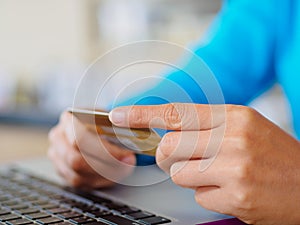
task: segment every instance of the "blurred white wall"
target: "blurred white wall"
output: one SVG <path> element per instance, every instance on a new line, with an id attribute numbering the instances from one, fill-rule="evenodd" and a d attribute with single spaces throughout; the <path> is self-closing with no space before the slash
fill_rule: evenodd
<path id="1" fill-rule="evenodd" d="M 35 75 L 36 67 L 52 63 L 70 63 L 86 61 L 89 60 L 91 48 L 92 50 L 90 33 L 91 25 L 89 22 L 89 1 L 83 0 L 28 0 L 24 1 L 16 0 L 0 0 L 0 67 L 10 72 L 11 75 L 30 76 Z"/>

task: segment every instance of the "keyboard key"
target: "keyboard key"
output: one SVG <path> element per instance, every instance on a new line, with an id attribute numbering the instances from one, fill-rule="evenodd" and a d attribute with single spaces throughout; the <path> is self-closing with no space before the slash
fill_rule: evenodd
<path id="1" fill-rule="evenodd" d="M 19 202 L 15 200 L 8 200 L 10 201 L 5 201 L 0 204 L 7 206 L 11 206 L 19 204 Z"/>
<path id="2" fill-rule="evenodd" d="M 50 203 L 48 202 L 50 201 L 44 200 L 38 199 L 40 200 L 32 201 L 31 200 L 31 204 L 37 205 L 38 206 L 42 206 Z"/>
<path id="3" fill-rule="evenodd" d="M 125 204 L 114 202 L 110 202 L 112 203 L 107 203 L 103 205 L 105 206 L 109 209 L 117 209 L 127 207 Z"/>
<path id="4" fill-rule="evenodd" d="M 74 208 L 83 209 L 81 208 L 86 208 L 88 205 L 84 203 L 78 202 L 75 202 L 71 203 L 66 203 L 70 205 L 70 207 Z"/>
<path id="5" fill-rule="evenodd" d="M 37 212 L 39 213 L 35 213 L 26 215 L 27 218 L 28 216 L 28 218 L 33 220 L 43 218 L 50 217 L 51 215 L 41 212 Z"/>
<path id="6" fill-rule="evenodd" d="M 20 218 L 18 215 L 11 213 L 9 214 L 8 214 L 0 216 L 0 220 L 3 221 L 7 221 L 16 219 Z"/>
<path id="7" fill-rule="evenodd" d="M 92 200 L 94 203 L 103 204 L 104 203 L 108 203 L 112 201 L 110 200 L 99 196 L 91 195 L 90 196 L 88 199 Z"/>
<path id="8" fill-rule="evenodd" d="M 70 209 L 69 208 L 61 207 L 60 208 L 56 208 L 48 210 L 50 212 L 54 214 L 56 214 L 70 212 Z"/>
<path id="9" fill-rule="evenodd" d="M 8 214 L 10 214 L 10 212 L 8 210 L 4 209 L 0 209 L 0 216 Z"/>
<path id="10" fill-rule="evenodd" d="M 10 200 L 10 197 L 7 195 L 1 195 L 0 198 L 0 202 L 2 202 Z"/>
<path id="11" fill-rule="evenodd" d="M 106 225 L 108 224 L 98 221 L 95 222 L 87 223 L 87 225 Z"/>
<path id="12" fill-rule="evenodd" d="M 60 202 L 64 202 L 68 199 L 67 198 L 61 195 L 55 195 L 57 196 L 53 196 L 52 198 Z"/>
<path id="13" fill-rule="evenodd" d="M 82 210 L 84 212 L 90 212 L 97 211 L 100 209 L 96 207 L 91 205 L 92 206 L 88 205 L 88 206 L 82 207 L 79 209 Z"/>
<path id="14" fill-rule="evenodd" d="M 5 222 L 10 225 L 24 225 L 33 224 L 33 222 L 27 219 L 21 218 L 22 219 L 18 219 Z"/>
<path id="15" fill-rule="evenodd" d="M 35 201 L 39 199 L 39 196 L 33 195 L 29 195 L 31 196 L 27 196 L 20 198 L 24 201 Z"/>
<path id="16" fill-rule="evenodd" d="M 100 204 L 112 202 L 112 201 L 106 198 L 98 196 L 85 192 L 78 190 L 77 190 L 70 188 L 66 188 L 66 190 L 82 197 L 93 201 L 94 202 Z"/>
<path id="17" fill-rule="evenodd" d="M 61 225 L 74 225 L 72 223 L 66 222 L 59 222 L 56 224 Z"/>
<path id="18" fill-rule="evenodd" d="M 162 217 L 156 216 L 157 217 L 152 217 L 146 218 L 141 220 L 142 222 L 148 225 L 153 225 L 162 224 L 169 223 L 172 221 L 168 219 Z"/>
<path id="19" fill-rule="evenodd" d="M 102 219 L 104 219 L 110 222 L 112 222 L 119 225 L 138 225 L 138 223 L 123 217 L 116 215 L 109 215 L 107 216 L 103 216 Z"/>
<path id="20" fill-rule="evenodd" d="M 40 206 L 44 209 L 50 209 L 59 208 L 59 205 L 50 203 L 48 204 Z"/>
<path id="21" fill-rule="evenodd" d="M 106 215 L 110 215 L 111 213 L 111 212 L 104 210 L 103 211 L 99 210 L 99 211 L 90 212 L 90 214 L 94 215 L 96 217 L 101 217 Z"/>
<path id="22" fill-rule="evenodd" d="M 83 215 L 75 212 L 67 212 L 65 213 L 58 214 L 59 217 L 62 217 L 66 219 L 72 219 L 73 218 L 80 217 Z"/>
<path id="23" fill-rule="evenodd" d="M 19 191 L 14 193 L 13 195 L 16 197 L 17 197 L 21 198 L 29 195 L 30 193 L 30 191 L 28 190 L 22 190 L 22 189 Z"/>
<path id="24" fill-rule="evenodd" d="M 142 211 L 144 212 L 138 212 L 131 214 L 128 215 L 129 217 L 135 220 L 139 219 L 148 218 L 146 217 L 151 217 L 155 216 L 155 215 L 148 212 Z"/>
<path id="25" fill-rule="evenodd" d="M 29 207 L 28 205 L 22 204 L 17 204 L 19 205 L 10 206 L 10 208 L 14 210 L 25 209 Z"/>
<path id="26" fill-rule="evenodd" d="M 28 208 L 24 209 L 18 209 L 17 211 L 22 214 L 30 214 L 39 212 L 39 210 L 34 208 Z"/>
<path id="27" fill-rule="evenodd" d="M 82 217 L 70 219 L 70 223 L 71 222 L 78 224 L 85 224 L 93 222 L 97 221 L 96 220 L 92 218 L 84 216 L 82 216 Z"/>
<path id="28" fill-rule="evenodd" d="M 56 224 L 60 222 L 62 222 L 62 220 L 58 218 L 54 217 L 49 217 L 45 218 L 42 218 L 37 220 L 37 222 L 44 225 L 49 224 Z"/>
<path id="29" fill-rule="evenodd" d="M 134 207 L 125 207 L 123 208 L 122 208 L 115 210 L 122 214 L 130 214 L 142 211 Z"/>

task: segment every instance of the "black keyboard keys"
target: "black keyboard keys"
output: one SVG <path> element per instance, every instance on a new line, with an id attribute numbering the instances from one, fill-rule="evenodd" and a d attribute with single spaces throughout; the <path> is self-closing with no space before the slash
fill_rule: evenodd
<path id="1" fill-rule="evenodd" d="M 142 211 L 134 207 L 123 207 L 125 208 L 120 208 L 115 211 L 117 211 L 122 214 L 130 214 Z"/>
<path id="2" fill-rule="evenodd" d="M 172 222 L 170 220 L 162 217 L 156 216 L 155 217 L 151 217 L 142 219 L 141 221 L 148 225 L 155 225 L 168 223 Z"/>
<path id="3" fill-rule="evenodd" d="M 50 215 L 43 212 L 37 212 L 39 213 L 35 213 L 26 215 L 26 217 L 28 217 L 30 219 L 34 220 L 42 218 L 50 217 Z"/>
<path id="4" fill-rule="evenodd" d="M 19 219 L 17 219 L 5 222 L 9 225 L 25 225 L 34 224 L 33 222 L 27 219 L 21 218 Z"/>
<path id="5" fill-rule="evenodd" d="M 59 217 L 62 217 L 66 219 L 70 219 L 78 217 L 82 217 L 80 216 L 83 215 L 76 212 L 70 211 L 72 212 L 69 212 L 58 214 Z"/>
<path id="6" fill-rule="evenodd" d="M 69 221 L 77 224 L 87 224 L 93 222 L 97 221 L 96 220 L 92 218 L 84 216 L 76 218 L 74 218 Z"/>
<path id="7" fill-rule="evenodd" d="M 10 214 L 10 211 L 9 211 L 5 209 L 0 209 L 0 216 L 8 214 Z"/>
<path id="8" fill-rule="evenodd" d="M 60 222 L 62 222 L 62 220 L 58 218 L 51 216 L 53 217 L 42 218 L 37 220 L 37 222 L 43 225 L 50 224 L 56 224 Z"/>
<path id="9" fill-rule="evenodd" d="M 169 223 L 170 220 L 136 208 L 117 202 L 111 200 L 101 196 L 71 188 L 63 188 L 58 185 L 16 170 L 11 170 L 9 173 L 0 175 L 0 225 L 23 225 L 36 224 L 45 225 L 49 224 L 68 225 L 78 225 L 82 224 L 93 225 L 103 225 L 107 224 L 126 225 L 152 225 Z"/>
<path id="10" fill-rule="evenodd" d="M 138 225 L 140 224 L 136 222 L 126 218 L 116 215 L 106 215 L 108 216 L 103 216 L 102 218 L 110 222 L 112 222 L 119 225 Z"/>
<path id="11" fill-rule="evenodd" d="M 34 208 L 25 208 L 27 209 L 22 209 L 16 210 L 21 214 L 28 214 L 37 213 L 40 211 L 38 209 Z"/>
<path id="12" fill-rule="evenodd" d="M 144 212 L 138 212 L 128 215 L 129 217 L 135 220 L 140 219 L 146 218 L 148 217 L 152 217 L 156 215 L 153 214 L 148 212 L 142 211 Z"/>
<path id="13" fill-rule="evenodd" d="M 68 208 L 62 207 L 58 207 L 60 208 L 49 209 L 48 211 L 54 214 L 56 214 L 70 212 L 70 209 Z"/>
<path id="14" fill-rule="evenodd" d="M 13 213 L 10 213 L 5 215 L 0 216 L 0 220 L 3 221 L 7 221 L 17 219 L 21 217 Z"/>

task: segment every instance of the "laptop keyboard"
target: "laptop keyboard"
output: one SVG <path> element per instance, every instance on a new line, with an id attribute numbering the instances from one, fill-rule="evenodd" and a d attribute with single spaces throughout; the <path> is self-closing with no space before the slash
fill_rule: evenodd
<path id="1" fill-rule="evenodd" d="M 94 195 L 93 194 L 70 188 L 66 188 L 34 176 L 13 169 L 8 171 L 0 173 L 0 224 L 13 225 L 17 225 L 38 224 L 42 225 L 46 224 L 73 225 L 85 224 L 90 225 L 146 225 L 167 224 L 172 222 L 168 219 L 146 211 L 111 200 L 107 198 Z"/>

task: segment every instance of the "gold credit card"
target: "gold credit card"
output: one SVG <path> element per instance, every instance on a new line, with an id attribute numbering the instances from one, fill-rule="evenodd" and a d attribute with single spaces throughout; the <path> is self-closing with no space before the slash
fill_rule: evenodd
<path id="1" fill-rule="evenodd" d="M 96 129 L 97 133 L 103 138 L 114 144 L 128 149 L 133 151 L 138 154 L 144 154 L 148 155 L 155 156 L 156 150 L 161 138 L 152 128 L 124 128 L 113 125 L 109 119 L 109 113 L 104 111 L 98 110 L 90 110 L 78 108 L 68 108 L 68 111 L 73 114 L 76 118 L 89 127 L 89 128 Z"/>

